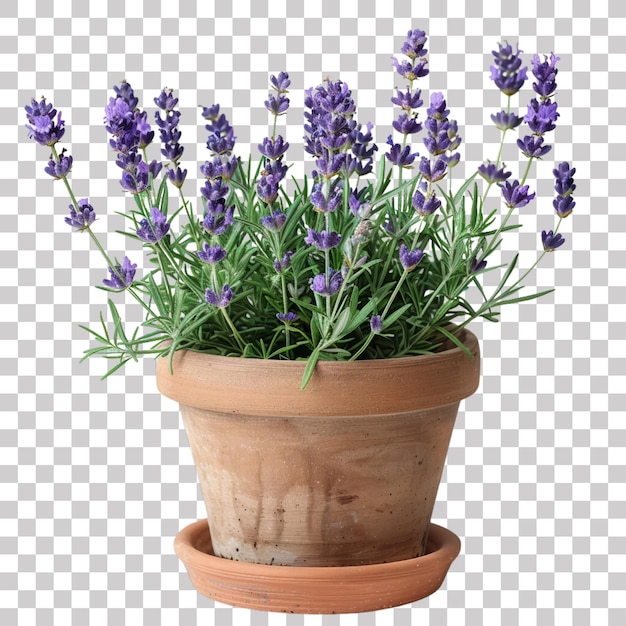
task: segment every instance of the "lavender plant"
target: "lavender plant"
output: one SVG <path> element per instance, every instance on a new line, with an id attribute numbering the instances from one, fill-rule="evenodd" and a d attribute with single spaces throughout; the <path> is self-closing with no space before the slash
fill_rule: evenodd
<path id="1" fill-rule="evenodd" d="M 286 72 L 270 77 L 271 92 L 265 104 L 270 116 L 272 132 L 258 144 L 259 160 L 242 161 L 235 153 L 236 133 L 217 103 L 202 109 L 210 158 L 202 164 L 201 212 L 182 194 L 187 172 L 181 165 L 184 150 L 180 142 L 178 99 L 166 88 L 155 99 L 154 121 L 161 141 L 160 159 L 148 159 L 156 135 L 129 82 L 117 84 L 106 108 L 104 120 L 121 174 L 120 185 L 134 200 L 125 234 L 143 245 L 151 268 L 141 274 L 127 256 L 121 261 L 109 257 L 94 230 L 96 212 L 87 199 L 77 200 L 69 180 L 73 158 L 56 147 L 66 132 L 63 117 L 44 98 L 25 107 L 29 137 L 52 151 L 45 172 L 65 185 L 71 201 L 65 222 L 75 230 L 87 233 L 102 254 L 108 273 L 101 288 L 109 291 L 110 324 L 102 318 L 102 329 L 86 329 L 97 342 L 84 356 L 101 355 L 115 362 L 106 375 L 143 355 L 169 357 L 183 349 L 229 356 L 308 360 L 302 383 L 305 387 L 319 360 L 379 359 L 434 353 L 448 340 L 466 350 L 458 334 L 476 317 L 497 322 L 501 306 L 540 297 L 553 289 L 521 295 L 524 280 L 544 255 L 564 245 L 560 222 L 573 212 L 574 169 L 564 162 L 554 167 L 556 226 L 541 233 L 538 261 L 516 279 L 518 254 L 508 264 L 487 266 L 506 233 L 520 227 L 510 217 L 536 200 L 526 180 L 532 163 L 551 152 L 545 136 L 554 129 L 559 115 L 555 99 L 558 56 L 532 58 L 534 93 L 523 118 L 513 110 L 511 100 L 526 84 L 528 68 L 522 66 L 521 51 L 499 43 L 490 77 L 506 98 L 506 107 L 490 117 L 501 133 L 500 151 L 454 190 L 449 175 L 460 159 L 461 136 L 442 93 L 431 93 L 425 121 L 419 120 L 423 99 L 415 83 L 429 74 L 425 33 L 418 29 L 409 31 L 401 51 L 405 60 L 392 59 L 397 74 L 409 83 L 390 99 L 399 108 L 385 155 L 377 161 L 371 123 L 358 123 L 355 100 L 346 82 L 329 80 L 305 91 L 305 151 L 315 160 L 312 175 L 294 183 L 294 193 L 286 192 L 288 142 L 277 131 L 278 118 L 288 112 L 290 79 Z M 506 135 L 523 124 L 528 132 L 516 142 L 528 163 L 519 179 L 500 161 Z M 113 298 L 125 291 L 145 309 L 145 321 L 129 335 Z M 483 285 L 483 274 L 493 271 L 502 273 L 498 286 L 489 290 Z M 422 154 L 413 145 L 415 137 L 425 130 Z M 472 305 L 467 293 L 478 293 L 480 302 Z M 177 190 L 178 199 L 170 198 L 170 188 Z"/>

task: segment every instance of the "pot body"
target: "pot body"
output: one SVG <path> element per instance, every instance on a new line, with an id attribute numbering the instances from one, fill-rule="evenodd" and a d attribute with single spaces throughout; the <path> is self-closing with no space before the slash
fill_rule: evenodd
<path id="1" fill-rule="evenodd" d="M 473 359 L 457 347 L 432 355 L 375 361 L 318 363 L 313 377 L 304 392 L 299 387 L 305 363 L 222 357 L 182 351 L 175 354 L 172 374 L 165 359 L 158 360 L 157 384 L 164 395 L 178 400 L 206 506 L 214 554 L 224 558 L 263 564 L 306 566 L 364 565 L 410 559 L 425 553 L 429 524 L 460 400 L 474 392 L 478 385 L 480 365 L 477 339 L 467 331 L 464 342 L 474 355 Z"/>

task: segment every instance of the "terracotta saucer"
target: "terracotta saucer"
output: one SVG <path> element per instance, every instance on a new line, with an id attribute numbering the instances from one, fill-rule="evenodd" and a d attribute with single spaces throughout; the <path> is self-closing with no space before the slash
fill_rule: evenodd
<path id="1" fill-rule="evenodd" d="M 183 561 L 191 581 L 198 592 L 214 600 L 234 606 L 266 611 L 293 613 L 353 613 L 379 610 L 417 601 L 435 592 L 441 585 L 452 562 L 460 552 L 461 541 L 453 532 L 435 524 L 430 525 L 426 555 L 412 559 L 382 564 L 340 567 L 301 567 L 266 565 L 235 561 L 213 556 L 208 520 L 200 520 L 180 530 L 173 544 L 178 557 Z"/>

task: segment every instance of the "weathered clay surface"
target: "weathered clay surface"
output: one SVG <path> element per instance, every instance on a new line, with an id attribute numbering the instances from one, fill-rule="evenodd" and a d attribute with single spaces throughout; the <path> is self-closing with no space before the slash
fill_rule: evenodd
<path id="1" fill-rule="evenodd" d="M 219 357 L 187 352 L 176 353 L 172 375 L 163 359 L 157 365 L 158 386 L 165 395 L 179 401 L 205 501 L 214 554 L 223 558 L 268 565 L 325 566 L 367 565 L 412 559 L 425 553 L 430 519 L 459 403 L 477 389 L 479 374 L 478 344 L 474 336 L 466 332 L 466 345 L 477 356 L 473 359 L 457 348 L 429 356 L 350 363 L 320 362 L 307 390 L 299 390 L 304 363 Z"/>

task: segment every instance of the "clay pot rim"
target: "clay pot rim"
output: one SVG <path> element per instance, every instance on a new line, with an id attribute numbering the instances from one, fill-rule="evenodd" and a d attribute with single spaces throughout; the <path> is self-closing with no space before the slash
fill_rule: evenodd
<path id="1" fill-rule="evenodd" d="M 417 601 L 435 592 L 441 585 L 452 563 L 460 552 L 461 542 L 458 536 L 448 529 L 431 523 L 428 544 L 431 551 L 423 556 L 405 560 L 378 564 L 319 567 L 291 566 L 258 564 L 224 559 L 202 551 L 199 547 L 210 548 L 210 533 L 207 520 L 203 519 L 189 525 L 179 532 L 174 542 L 175 551 L 185 566 L 196 589 L 205 596 L 230 605 L 259 610 L 295 613 L 351 613 L 377 610 Z"/>
<path id="2" fill-rule="evenodd" d="M 432 354 L 382 359 L 347 361 L 319 361 L 306 388 L 302 391 L 301 382 L 307 361 L 272 360 L 215 355 L 187 350 L 174 352 L 171 372 L 168 358 L 157 358 L 157 386 L 162 394 L 184 405 L 216 412 L 274 416 L 363 415 L 381 415 L 407 412 L 455 404 L 474 393 L 478 387 L 480 375 L 480 351 L 477 337 L 467 329 L 463 329 L 462 339 L 465 347 L 473 356 L 457 346 Z"/>

